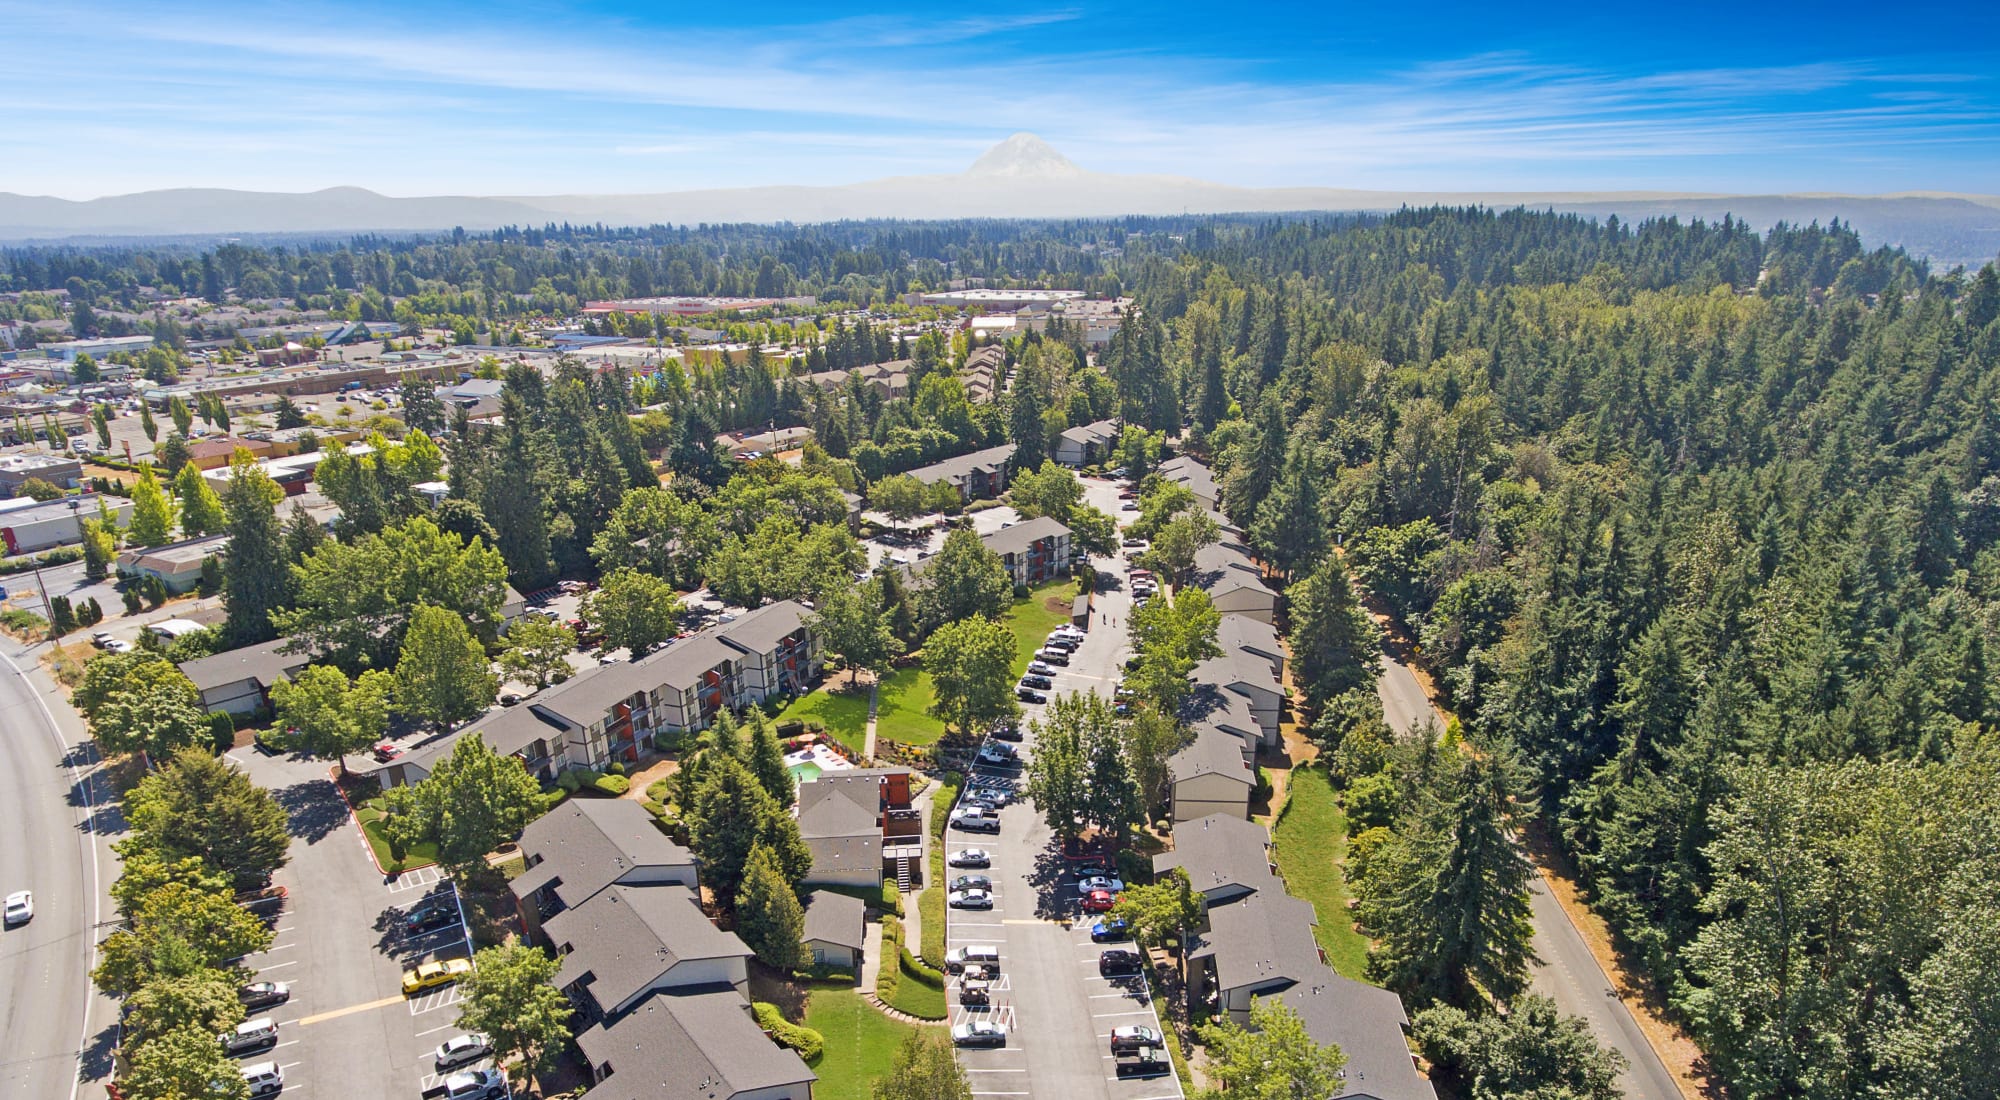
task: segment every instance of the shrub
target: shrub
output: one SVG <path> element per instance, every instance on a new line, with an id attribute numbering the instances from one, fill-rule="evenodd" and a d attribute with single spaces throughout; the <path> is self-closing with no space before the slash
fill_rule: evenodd
<path id="1" fill-rule="evenodd" d="M 900 964 L 905 974 L 933 988 L 942 988 L 946 979 L 942 971 L 929 966 L 917 958 L 904 946 L 899 949 Z"/>
<path id="2" fill-rule="evenodd" d="M 1252 801 L 1268 802 L 1274 794 L 1274 786 L 1268 771 L 1263 766 L 1257 766 L 1255 774 L 1255 783 L 1252 794 Z"/>
<path id="3" fill-rule="evenodd" d="M 646 792 L 648 799 L 655 803 L 664 804 L 671 800 L 671 793 L 672 777 L 666 777 L 655 781 L 649 785 Z"/>
<path id="4" fill-rule="evenodd" d="M 882 931 L 882 956 L 885 960 L 895 953 L 898 957 L 908 952 L 902 945 L 904 933 L 901 921 L 893 916 L 884 916 L 881 923 Z M 878 970 L 876 993 L 877 998 L 887 1004 L 893 1004 L 899 990 L 901 967 L 880 966 Z"/>
<path id="5" fill-rule="evenodd" d="M 809 1063 L 817 1062 L 824 1050 L 824 1038 L 818 1031 L 787 1021 L 776 1006 L 765 1002 L 754 1002 L 753 1011 L 758 1023 L 779 1045 L 797 1052 L 802 1059 Z"/>
<path id="6" fill-rule="evenodd" d="M 560 787 L 553 790 L 541 792 L 540 801 L 540 813 L 545 814 L 552 810 L 568 797 L 571 792 Z"/>
<path id="7" fill-rule="evenodd" d="M 232 716 L 225 712 L 216 712 L 208 715 L 208 722 L 214 750 L 218 754 L 228 753 L 234 747 L 236 727 Z"/>
<path id="8" fill-rule="evenodd" d="M 619 797 L 623 795 L 629 790 L 630 782 L 625 776 L 613 774 L 603 776 L 594 781 L 592 786 L 595 791 L 609 797 Z"/>
<path id="9" fill-rule="evenodd" d="M 882 908 L 884 912 L 891 913 L 900 918 L 904 915 L 902 895 L 894 879 L 885 879 L 882 888 Z"/>
<path id="10" fill-rule="evenodd" d="M 606 771 L 609 775 L 623 777 L 627 775 L 627 770 L 622 762 L 614 761 L 607 766 Z"/>

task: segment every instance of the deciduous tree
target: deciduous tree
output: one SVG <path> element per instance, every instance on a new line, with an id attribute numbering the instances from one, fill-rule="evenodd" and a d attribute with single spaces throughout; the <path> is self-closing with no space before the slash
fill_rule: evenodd
<path id="1" fill-rule="evenodd" d="M 318 756 L 335 755 L 344 774 L 346 754 L 367 751 L 385 735 L 396 684 L 395 675 L 382 670 L 366 670 L 352 683 L 338 668 L 311 664 L 292 679 L 273 685 L 270 693 L 279 724 L 292 731 L 296 747 Z"/>
<path id="2" fill-rule="evenodd" d="M 941 1029 L 917 1028 L 905 1036 L 890 1072 L 876 1079 L 871 1088 L 872 1100 L 973 1100 L 974 1094 L 965 1068 L 959 1063 L 949 1042 Z"/>
<path id="3" fill-rule="evenodd" d="M 569 1021 L 573 1011 L 570 1001 L 553 984 L 561 963 L 541 950 L 518 942 L 484 948 L 475 953 L 473 973 L 457 984 L 461 999 L 457 1024 L 461 1028 L 487 1036 L 500 1060 L 524 1081 L 551 1067 L 570 1041 Z"/>
<path id="4" fill-rule="evenodd" d="M 176 517 L 174 506 L 160 486 L 149 465 L 143 465 L 131 488 L 132 512 L 127 534 L 132 545 L 144 547 L 159 546 L 171 541 Z"/>
<path id="5" fill-rule="evenodd" d="M 1020 711 L 1013 694 L 1014 639 L 1012 633 L 1000 623 L 978 615 L 946 621 L 931 634 L 924 647 L 924 666 L 933 679 L 933 700 L 929 712 L 944 723 L 948 733 L 962 737 L 1015 717 Z"/>
<path id="6" fill-rule="evenodd" d="M 584 618 L 603 632 L 606 647 L 627 648 L 634 659 L 674 635 L 680 606 L 676 593 L 667 581 L 629 568 L 621 568 L 607 575 L 599 588 L 584 598 L 581 612 Z"/>
<path id="7" fill-rule="evenodd" d="M 437 845 L 441 862 L 452 867 L 472 867 L 501 843 L 514 838 L 541 808 L 540 787 L 517 760 L 499 755 L 479 736 L 464 736 L 426 779 L 414 785 L 391 788 L 384 796 L 390 815 L 384 824 L 391 837 L 406 847 L 429 841 Z"/>
<path id="8" fill-rule="evenodd" d="M 120 1093 L 131 1100 L 248 1100 L 249 1087 L 236 1062 L 217 1041 L 215 1032 L 186 1027 L 168 1032 L 138 1047 L 131 1055 L 129 1067 L 119 1078 Z"/>
<path id="9" fill-rule="evenodd" d="M 491 672 L 484 648 L 473 638 L 461 615 L 443 608 L 419 605 L 413 613 L 395 672 L 397 705 L 402 712 L 447 727 L 475 717 L 493 702 L 498 680 Z"/>
<path id="10" fill-rule="evenodd" d="M 975 618 L 998 619 L 1008 607 L 1012 584 L 999 557 L 987 548 L 971 528 L 956 528 L 948 534 L 938 554 L 926 563 L 916 599 L 919 615 L 927 629 L 936 630 L 940 625 Z"/>
<path id="11" fill-rule="evenodd" d="M 1346 1084 L 1342 1072 L 1349 1059 L 1337 1046 L 1315 1043 L 1296 1011 L 1282 1003 L 1253 1002 L 1248 1028 L 1225 1018 L 1222 1023 L 1201 1025 L 1197 1030 L 1209 1054 L 1209 1076 L 1222 1086 L 1202 1093 L 1202 1100 L 1324 1100 L 1341 1092 Z"/>
<path id="12" fill-rule="evenodd" d="M 576 633 L 563 623 L 536 618 L 528 618 L 511 625 L 506 634 L 506 648 L 500 658 L 500 663 L 512 673 L 531 679 L 538 690 L 566 678 L 573 672 L 566 658 L 577 649 Z"/>

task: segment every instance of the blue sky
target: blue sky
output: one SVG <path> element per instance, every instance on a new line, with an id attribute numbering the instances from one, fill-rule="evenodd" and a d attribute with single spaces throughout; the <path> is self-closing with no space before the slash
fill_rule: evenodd
<path id="1" fill-rule="evenodd" d="M 1089 170 L 1185 175 L 1237 184 L 1445 190 L 2000 191 L 2000 3 L 1590 5 L 1562 0 L 1519 8 L 1454 3 L 873 5 L 862 15 L 832 4 L 399 3 L 0 3 L 0 190 L 78 198 L 181 185 L 300 191 L 349 183 L 396 195 L 598 193 L 772 184 L 815 184 L 963 170 L 984 148 L 1017 130 L 1033 130 Z"/>

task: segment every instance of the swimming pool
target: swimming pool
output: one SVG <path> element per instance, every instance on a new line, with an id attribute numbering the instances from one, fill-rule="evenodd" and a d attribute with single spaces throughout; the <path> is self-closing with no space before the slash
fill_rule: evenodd
<path id="1" fill-rule="evenodd" d="M 788 770 L 796 782 L 803 783 L 815 781 L 824 771 L 818 764 L 811 761 L 805 761 L 788 766 Z"/>

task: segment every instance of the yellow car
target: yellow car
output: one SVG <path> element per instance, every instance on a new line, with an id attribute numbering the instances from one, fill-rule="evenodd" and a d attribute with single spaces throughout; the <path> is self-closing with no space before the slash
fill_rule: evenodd
<path id="1" fill-rule="evenodd" d="M 425 962 L 404 974 L 402 981 L 403 993 L 410 995 L 439 986 L 455 982 L 470 974 L 474 968 L 469 959 L 455 958 L 449 960 Z"/>

